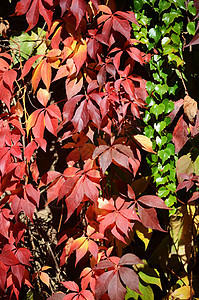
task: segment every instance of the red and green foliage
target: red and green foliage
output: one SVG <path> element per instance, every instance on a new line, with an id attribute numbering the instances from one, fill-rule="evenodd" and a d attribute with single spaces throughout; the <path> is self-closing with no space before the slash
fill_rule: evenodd
<path id="1" fill-rule="evenodd" d="M 145 166 L 147 153 L 157 154 L 150 139 L 144 135 L 144 124 L 143 117 L 148 109 L 146 99 L 148 95 L 145 68 L 152 56 L 141 51 L 143 44 L 133 37 L 132 24 L 138 26 L 135 14 L 130 10 L 118 10 L 115 1 L 81 0 L 20 0 L 15 7 L 15 16 L 25 15 L 28 25 L 27 32 L 32 31 L 44 18 L 46 22 L 40 34 L 45 33 L 43 40 L 43 53 L 34 53 L 34 44 L 26 59 L 22 59 L 20 45 L 13 39 L 19 53 L 19 63 L 14 59 L 12 49 L 2 46 L 0 54 L 0 196 L 0 294 L 3 299 L 22 299 L 24 294 L 33 291 L 38 299 L 48 298 L 52 299 L 124 299 L 127 288 L 142 296 L 144 278 L 140 269 L 146 268 L 143 253 L 136 249 L 136 240 L 142 235 L 145 243 L 153 230 L 160 231 L 163 236 L 168 230 L 167 218 L 169 209 L 158 195 L 152 185 L 139 186 L 138 182 L 146 177 Z M 176 125 L 173 134 L 173 139 L 177 153 L 188 140 L 187 123 L 191 131 L 197 130 L 193 123 L 194 118 L 188 106 Z M 40 212 L 51 208 L 54 238 L 49 237 L 48 232 L 40 219 Z M 198 176 L 182 174 L 178 172 L 182 179 L 177 191 L 185 187 L 189 191 L 193 185 L 198 183 Z M 183 103 L 180 99 L 170 117 L 174 118 Z M 190 201 L 196 201 L 198 194 L 196 190 Z M 72 275 L 70 269 L 75 270 Z"/>

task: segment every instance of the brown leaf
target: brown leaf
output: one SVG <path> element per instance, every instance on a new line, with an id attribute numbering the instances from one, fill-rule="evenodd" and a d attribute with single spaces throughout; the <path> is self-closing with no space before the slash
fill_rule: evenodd
<path id="1" fill-rule="evenodd" d="M 191 123 L 194 123 L 194 120 L 197 113 L 198 108 L 197 107 L 197 102 L 188 95 L 186 95 L 184 99 L 183 107 L 185 115 L 186 115 Z"/>
<path id="2" fill-rule="evenodd" d="M 7 38 L 7 32 L 9 28 L 9 23 L 6 19 L 5 21 L 1 16 L 0 18 L 0 34 L 5 38 Z"/>

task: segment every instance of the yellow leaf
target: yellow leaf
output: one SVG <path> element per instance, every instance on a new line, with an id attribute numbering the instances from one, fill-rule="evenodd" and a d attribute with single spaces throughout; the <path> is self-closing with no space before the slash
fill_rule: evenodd
<path id="1" fill-rule="evenodd" d="M 194 293 L 193 289 L 189 286 L 184 286 L 182 287 L 181 287 L 175 290 L 171 295 L 174 299 L 186 300 L 190 299 L 190 298 Z"/>
<path id="2" fill-rule="evenodd" d="M 153 230 L 149 228 L 144 227 L 141 223 L 137 222 L 136 223 L 134 226 L 134 230 L 135 230 L 137 235 L 140 240 L 142 240 L 145 246 L 145 250 L 146 250 L 150 241 L 150 240 Z"/>
<path id="3" fill-rule="evenodd" d="M 140 145 L 142 149 L 148 152 L 152 153 L 156 153 L 152 148 L 152 144 L 151 140 L 147 137 L 143 135 L 139 134 L 135 135 L 133 137 L 136 142 Z"/>

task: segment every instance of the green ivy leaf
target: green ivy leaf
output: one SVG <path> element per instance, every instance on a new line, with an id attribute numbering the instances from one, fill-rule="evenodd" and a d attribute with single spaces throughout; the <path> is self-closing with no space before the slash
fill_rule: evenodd
<path id="1" fill-rule="evenodd" d="M 188 6 L 187 4 L 187 8 L 190 14 L 192 14 L 194 17 L 196 14 L 196 9 L 194 5 L 194 1 L 189 1 Z"/>
<path id="2" fill-rule="evenodd" d="M 165 200 L 165 204 L 169 207 L 172 207 L 177 201 L 176 197 L 175 196 L 170 194 L 168 198 Z"/>
<path id="3" fill-rule="evenodd" d="M 167 196 L 170 192 L 167 188 L 163 186 L 164 187 L 160 187 L 160 189 L 158 191 L 158 196 L 161 198 L 163 198 Z"/>
<path id="4" fill-rule="evenodd" d="M 171 24 L 174 20 L 176 18 L 182 15 L 178 12 L 176 11 L 171 11 L 168 13 L 164 13 L 162 20 L 163 20 L 163 21 L 166 25 L 167 26 L 171 25 Z"/>
<path id="5" fill-rule="evenodd" d="M 169 114 L 172 110 L 173 112 L 174 106 L 174 102 L 167 99 L 165 99 L 164 101 L 163 99 L 163 103 L 165 106 L 165 114 Z"/>
<path id="6" fill-rule="evenodd" d="M 155 88 L 155 84 L 153 82 L 149 81 L 146 83 L 147 92 L 148 90 L 149 95 L 151 95 L 151 94 Z"/>
<path id="7" fill-rule="evenodd" d="M 171 6 L 171 3 L 164 0 L 160 0 L 159 3 L 159 12 L 161 13 L 166 10 Z"/>
<path id="8" fill-rule="evenodd" d="M 146 126 L 144 132 L 147 137 L 151 139 L 152 138 L 154 137 L 154 128 L 153 130 L 152 126 L 148 125 L 147 128 Z"/>
<path id="9" fill-rule="evenodd" d="M 168 37 L 164 37 L 161 41 L 162 47 L 164 47 L 170 43 L 171 39 Z"/>
<path id="10" fill-rule="evenodd" d="M 178 34 L 179 36 L 181 32 L 181 26 L 182 28 L 181 23 L 175 23 L 175 24 L 172 28 L 172 30 Z"/>
<path id="11" fill-rule="evenodd" d="M 171 191 L 175 192 L 176 190 L 176 184 L 175 183 L 171 183 L 167 185 L 167 188 Z"/>
<path id="12" fill-rule="evenodd" d="M 170 159 L 171 154 L 170 150 L 166 148 L 166 149 L 158 151 L 158 156 L 161 158 L 163 165 L 167 159 Z"/>
<path id="13" fill-rule="evenodd" d="M 173 33 L 171 36 L 171 41 L 172 39 L 173 43 L 178 44 L 180 44 L 181 40 L 180 42 L 180 36 L 176 34 Z"/>
<path id="14" fill-rule="evenodd" d="M 142 9 L 143 5 L 143 1 L 141 0 L 134 0 L 133 2 L 134 6 L 134 10 L 136 11 L 140 11 Z"/>
<path id="15" fill-rule="evenodd" d="M 195 35 L 195 23 L 193 22 L 189 22 L 187 25 L 187 30 L 190 35 Z"/>
<path id="16" fill-rule="evenodd" d="M 154 39 L 157 44 L 161 36 L 161 32 L 160 27 L 156 25 L 155 28 L 151 28 L 149 31 L 149 37 Z"/>
<path id="17" fill-rule="evenodd" d="M 151 107 L 150 112 L 154 114 L 156 117 L 157 119 L 158 117 L 158 116 L 164 112 L 165 108 L 164 104 L 162 103 L 158 104 L 160 105 L 156 104 L 155 104 Z"/>
<path id="18" fill-rule="evenodd" d="M 168 91 L 168 85 L 166 84 L 159 84 L 155 86 L 155 90 L 157 94 L 159 94 L 162 100 L 162 96 Z"/>
<path id="19" fill-rule="evenodd" d="M 155 122 L 154 127 L 157 132 L 160 133 L 164 130 L 167 125 L 165 121 L 160 121 L 162 122 L 156 123 Z"/>
<path id="20" fill-rule="evenodd" d="M 166 136 L 162 136 L 162 137 L 157 136 L 156 138 L 156 142 L 160 148 L 167 142 L 167 137 Z"/>

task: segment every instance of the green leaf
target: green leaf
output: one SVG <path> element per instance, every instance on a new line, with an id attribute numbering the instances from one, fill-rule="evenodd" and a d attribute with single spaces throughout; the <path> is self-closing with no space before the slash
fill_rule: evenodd
<path id="1" fill-rule="evenodd" d="M 168 88 L 169 95 L 170 94 L 171 94 L 175 95 L 176 91 L 177 88 L 178 90 L 178 85 L 176 84 L 173 86 Z"/>
<path id="2" fill-rule="evenodd" d="M 180 35 L 181 31 L 181 26 L 182 28 L 181 23 L 175 23 L 175 24 L 172 28 L 173 31 Z"/>
<path id="3" fill-rule="evenodd" d="M 167 185 L 167 188 L 171 191 L 175 192 L 176 190 L 176 184 L 175 183 L 171 183 Z"/>
<path id="4" fill-rule="evenodd" d="M 165 204 L 169 207 L 172 207 L 177 201 L 176 197 L 170 194 L 168 198 L 165 200 Z"/>
<path id="5" fill-rule="evenodd" d="M 149 81 L 146 83 L 147 92 L 148 90 L 149 95 L 151 95 L 151 94 L 155 88 L 155 84 L 153 82 Z"/>
<path id="6" fill-rule="evenodd" d="M 180 39 L 179 35 L 173 33 L 171 36 L 171 41 L 172 39 L 173 43 L 178 44 L 181 42 Z"/>
<path id="7" fill-rule="evenodd" d="M 132 299 L 137 300 L 138 300 L 139 294 L 132 290 L 127 287 L 127 292 L 125 296 L 125 300 L 131 299 L 132 300 Z"/>
<path id="8" fill-rule="evenodd" d="M 158 156 L 161 158 L 163 165 L 167 159 L 170 159 L 170 154 L 171 156 L 170 150 L 166 148 L 166 149 L 158 151 Z"/>
<path id="9" fill-rule="evenodd" d="M 163 99 L 163 103 L 165 106 L 165 114 L 169 114 L 172 110 L 173 112 L 174 106 L 174 102 L 167 99 L 165 99 L 164 101 Z"/>
<path id="10" fill-rule="evenodd" d="M 146 102 L 150 108 L 152 106 L 155 104 L 154 98 L 148 96 L 146 99 Z"/>
<path id="11" fill-rule="evenodd" d="M 164 13 L 162 20 L 163 20 L 163 21 L 166 25 L 167 26 L 171 25 L 171 24 L 174 20 L 176 18 L 182 15 L 176 11 L 172 11 L 168 13 Z"/>
<path id="12" fill-rule="evenodd" d="M 162 98 L 162 97 L 168 90 L 168 85 L 166 84 L 159 84 L 155 86 L 155 90 L 157 94 L 159 94 L 161 98 Z"/>
<path id="13" fill-rule="evenodd" d="M 175 183 L 176 179 L 176 173 L 175 169 L 170 168 L 170 174 L 168 176 L 170 180 L 170 181 L 174 181 Z"/>
<path id="14" fill-rule="evenodd" d="M 168 55 L 177 51 L 176 50 L 171 44 L 169 44 L 165 46 L 163 50 L 163 55 Z"/>
<path id="15" fill-rule="evenodd" d="M 196 9 L 194 5 L 194 2 L 192 1 L 191 0 L 188 4 L 187 8 L 190 14 L 192 14 L 194 17 L 196 14 Z"/>
<path id="16" fill-rule="evenodd" d="M 195 35 L 195 23 L 193 22 L 189 22 L 187 25 L 187 30 L 190 35 Z"/>
<path id="17" fill-rule="evenodd" d="M 145 127 L 144 131 L 145 135 L 149 138 L 153 138 L 154 136 L 154 128 L 153 130 L 152 126 L 148 125 L 150 126 Z"/>
<path id="18" fill-rule="evenodd" d="M 154 284 L 161 288 L 162 290 L 162 287 L 160 279 L 160 275 L 158 271 L 156 269 L 150 268 L 146 265 L 145 265 L 143 269 L 139 272 L 139 276 L 145 283 L 150 284 Z"/>
<path id="19" fill-rule="evenodd" d="M 156 181 L 156 186 L 162 185 L 166 183 L 167 182 L 167 178 L 165 177 L 158 177 L 154 180 Z"/>
<path id="20" fill-rule="evenodd" d="M 176 62 L 178 68 L 178 66 L 184 64 L 184 62 L 179 56 L 172 53 L 168 55 L 168 60 L 169 62 L 174 61 Z"/>
<path id="21" fill-rule="evenodd" d="M 161 41 L 162 47 L 164 47 L 170 43 L 171 39 L 168 37 L 164 37 Z"/>
<path id="22" fill-rule="evenodd" d="M 149 31 L 149 37 L 154 39 L 157 44 L 161 36 L 161 32 L 160 27 L 156 25 L 155 28 L 151 28 Z"/>
<path id="23" fill-rule="evenodd" d="M 167 188 L 163 186 L 164 187 L 160 187 L 160 189 L 158 191 L 158 195 L 161 199 L 162 198 L 166 197 L 169 193 L 170 192 Z"/>
<path id="24" fill-rule="evenodd" d="M 171 3 L 164 0 L 160 0 L 159 3 L 159 12 L 161 13 L 166 10 L 171 6 Z"/>
<path id="25" fill-rule="evenodd" d="M 164 130 L 167 125 L 165 121 L 160 121 L 162 122 L 156 123 L 155 122 L 154 127 L 157 132 L 160 133 Z"/>
<path id="26" fill-rule="evenodd" d="M 148 123 L 148 122 L 151 118 L 151 116 L 149 112 L 147 111 L 145 111 L 145 115 L 143 119 L 144 122 L 147 123 Z"/>
<path id="27" fill-rule="evenodd" d="M 156 104 L 155 104 L 151 107 L 150 112 L 154 114 L 156 117 L 157 119 L 158 117 L 158 116 L 164 112 L 165 108 L 164 104 L 162 103 L 158 104 L 160 105 Z"/>
<path id="28" fill-rule="evenodd" d="M 140 11 L 142 9 L 143 5 L 143 1 L 141 0 L 134 0 L 133 3 L 134 7 L 134 11 Z"/>
<path id="29" fill-rule="evenodd" d="M 175 155 L 175 148 L 174 144 L 169 143 L 168 145 L 167 143 L 167 148 L 164 150 L 168 150 L 170 154 L 170 156 L 173 155 Z"/>
<path id="30" fill-rule="evenodd" d="M 140 298 L 143 300 L 154 300 L 154 294 L 152 288 L 148 285 L 143 285 L 140 281 L 139 284 L 139 289 L 142 294 L 141 296 L 140 294 Z"/>

